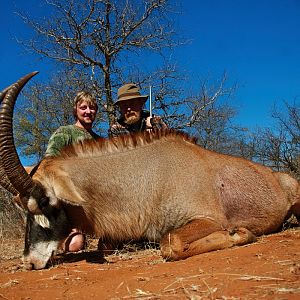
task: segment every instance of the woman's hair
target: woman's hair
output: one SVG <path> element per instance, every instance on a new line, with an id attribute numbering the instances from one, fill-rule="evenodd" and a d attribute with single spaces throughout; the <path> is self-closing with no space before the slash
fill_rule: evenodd
<path id="1" fill-rule="evenodd" d="M 73 115 L 76 121 L 77 119 L 77 107 L 78 103 L 79 105 L 83 102 L 86 101 L 88 105 L 94 106 L 96 108 L 96 112 L 98 109 L 98 105 L 95 96 L 90 93 L 85 91 L 82 91 L 77 93 L 74 99 L 73 108 Z"/>

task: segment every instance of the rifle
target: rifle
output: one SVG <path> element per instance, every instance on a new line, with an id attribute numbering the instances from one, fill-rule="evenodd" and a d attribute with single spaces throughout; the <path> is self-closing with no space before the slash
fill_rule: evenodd
<path id="1" fill-rule="evenodd" d="M 150 84 L 149 89 L 149 108 L 150 116 L 152 119 L 152 87 Z"/>

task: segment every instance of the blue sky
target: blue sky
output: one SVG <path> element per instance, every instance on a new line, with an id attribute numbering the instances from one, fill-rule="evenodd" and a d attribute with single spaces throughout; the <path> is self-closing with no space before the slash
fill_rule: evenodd
<path id="1" fill-rule="evenodd" d="M 238 82 L 239 88 L 233 103 L 241 109 L 237 121 L 243 126 L 251 128 L 258 126 L 271 126 L 269 117 L 272 104 L 284 100 L 291 103 L 296 98 L 299 104 L 300 88 L 300 0 L 254 0 L 250 1 L 236 0 L 220 1 L 216 0 L 204 1 L 194 1 L 185 1 L 185 11 L 182 22 L 184 27 L 194 39 L 193 43 L 189 48 L 189 53 L 186 59 L 187 63 L 194 71 L 211 72 L 218 74 L 225 70 L 231 80 Z"/>
<path id="2" fill-rule="evenodd" d="M 192 39 L 192 43 L 177 50 L 174 55 L 174 59 L 178 61 L 183 68 L 189 70 L 197 76 L 211 74 L 218 78 L 225 70 L 231 82 L 237 82 L 239 86 L 232 104 L 239 108 L 239 114 L 236 121 L 239 125 L 253 129 L 257 126 L 272 126 L 270 115 L 272 105 L 285 100 L 291 103 L 300 96 L 300 0 L 185 0 L 182 5 L 183 10 L 177 21 L 183 34 Z M 0 90 L 25 74 L 34 70 L 41 71 L 39 78 L 47 78 L 51 68 L 50 63 L 25 53 L 21 46 L 16 42 L 15 37 L 19 38 L 28 35 L 30 31 L 15 13 L 16 10 L 27 10 L 32 15 L 42 16 L 47 13 L 43 5 L 43 1 L 31 0 L 26 1 L 20 0 L 5 1 L 1 0 L 0 5 L 1 38 L 0 59 L 1 70 L 0 77 Z"/>

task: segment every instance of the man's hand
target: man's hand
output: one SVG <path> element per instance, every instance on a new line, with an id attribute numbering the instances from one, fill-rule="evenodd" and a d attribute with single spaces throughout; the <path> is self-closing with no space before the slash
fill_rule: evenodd
<path id="1" fill-rule="evenodd" d="M 119 124 L 113 124 L 111 127 L 111 129 L 115 129 L 116 130 L 124 128 L 125 127 Z"/>
<path id="2" fill-rule="evenodd" d="M 146 118 L 146 129 L 152 129 L 152 125 L 151 121 L 153 121 L 150 119 L 154 119 L 153 118 L 149 116 L 149 117 Z"/>
<path id="3" fill-rule="evenodd" d="M 167 126 L 162 120 L 160 116 L 156 116 L 150 117 L 149 115 L 146 120 L 146 129 L 150 129 L 150 130 L 154 128 L 157 129 L 167 128 Z"/>

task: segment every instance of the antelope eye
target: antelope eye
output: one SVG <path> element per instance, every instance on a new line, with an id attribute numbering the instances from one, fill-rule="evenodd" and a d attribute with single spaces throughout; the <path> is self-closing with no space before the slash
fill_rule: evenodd
<path id="1" fill-rule="evenodd" d="M 39 206 L 40 208 L 44 208 L 49 205 L 49 198 L 48 197 L 44 197 L 40 199 L 39 202 Z"/>

